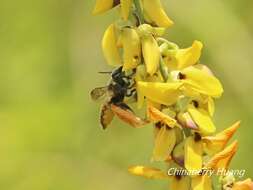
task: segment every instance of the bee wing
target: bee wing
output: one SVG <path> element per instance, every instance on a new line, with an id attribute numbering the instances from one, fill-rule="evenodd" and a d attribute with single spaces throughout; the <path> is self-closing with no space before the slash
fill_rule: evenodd
<path id="1" fill-rule="evenodd" d="M 111 107 L 109 103 L 106 103 L 101 106 L 100 115 L 100 124 L 101 124 L 103 129 L 106 129 L 109 124 L 110 124 L 113 119 L 114 115 L 114 113 L 111 109 Z"/>
<path id="2" fill-rule="evenodd" d="M 122 103 L 119 105 L 112 104 L 111 107 L 111 109 L 117 117 L 126 123 L 127 123 L 132 126 L 136 128 L 142 127 L 144 125 L 148 123 L 148 121 L 142 119 L 136 116 L 132 111 L 126 104 L 123 106 L 124 103 Z"/>
<path id="3" fill-rule="evenodd" d="M 90 93 L 90 95 L 93 101 L 98 101 L 96 100 L 100 99 L 106 94 L 107 90 L 108 87 L 106 86 L 104 87 L 98 87 L 93 89 Z"/>

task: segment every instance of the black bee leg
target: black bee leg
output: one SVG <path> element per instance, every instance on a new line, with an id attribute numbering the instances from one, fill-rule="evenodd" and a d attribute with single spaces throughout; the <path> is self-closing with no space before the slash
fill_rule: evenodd
<path id="1" fill-rule="evenodd" d="M 126 97 L 131 97 L 136 91 L 136 89 L 132 89 L 132 90 L 127 92 L 126 95 Z"/>
<path id="2" fill-rule="evenodd" d="M 136 84 L 136 81 L 134 81 L 130 86 L 130 83 L 128 89 L 132 89 Z"/>
<path id="3" fill-rule="evenodd" d="M 133 111 L 127 104 L 123 102 L 120 102 L 116 104 L 113 104 L 119 107 L 124 110 L 127 110 L 133 112 Z"/>

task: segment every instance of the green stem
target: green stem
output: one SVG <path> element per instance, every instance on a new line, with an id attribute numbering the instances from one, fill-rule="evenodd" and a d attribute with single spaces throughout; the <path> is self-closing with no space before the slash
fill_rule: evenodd
<path id="1" fill-rule="evenodd" d="M 159 37 L 157 39 L 158 42 L 166 43 L 170 49 L 177 50 L 179 49 L 178 45 L 163 38 Z"/>
<path id="2" fill-rule="evenodd" d="M 159 66 L 161 74 L 163 78 L 164 82 L 167 82 L 168 78 L 168 71 L 166 67 L 165 68 L 165 64 L 162 57 L 160 57 L 160 66 L 159 64 L 160 68 Z"/>
<path id="3" fill-rule="evenodd" d="M 138 0 L 134 0 L 134 4 L 136 9 L 136 12 L 138 16 L 140 23 L 140 24 L 144 24 L 145 20 L 144 22 L 144 18 L 140 3 L 140 1 Z"/>

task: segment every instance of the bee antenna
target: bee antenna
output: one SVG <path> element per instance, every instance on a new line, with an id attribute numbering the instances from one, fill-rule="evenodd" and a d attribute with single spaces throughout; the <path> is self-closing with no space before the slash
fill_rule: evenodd
<path id="1" fill-rule="evenodd" d="M 100 74 L 111 74 L 113 72 L 109 71 L 106 71 L 102 72 L 97 72 Z"/>

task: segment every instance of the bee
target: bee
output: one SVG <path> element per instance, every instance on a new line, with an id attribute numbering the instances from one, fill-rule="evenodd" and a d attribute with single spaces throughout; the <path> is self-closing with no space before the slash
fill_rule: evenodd
<path id="1" fill-rule="evenodd" d="M 102 104 L 100 112 L 100 123 L 103 129 L 106 129 L 113 119 L 115 115 L 120 119 L 134 127 L 139 127 L 148 122 L 136 116 L 132 110 L 124 101 L 125 97 L 132 97 L 136 96 L 135 82 L 131 79 L 135 73 L 134 69 L 130 75 L 126 75 L 126 72 L 122 71 L 122 66 L 117 68 L 112 72 L 108 72 L 111 73 L 111 78 L 107 86 L 103 87 L 99 87 L 92 90 L 90 94 L 92 99 L 95 101 L 103 97 L 106 97 L 106 101 Z M 107 71 L 103 73 L 108 73 Z"/>

